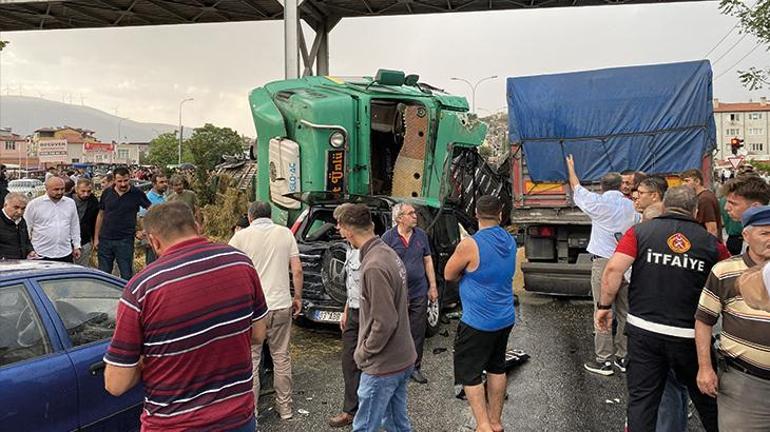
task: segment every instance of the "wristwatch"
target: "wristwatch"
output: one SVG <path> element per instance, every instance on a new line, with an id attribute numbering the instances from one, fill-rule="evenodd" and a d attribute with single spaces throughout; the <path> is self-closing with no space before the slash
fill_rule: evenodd
<path id="1" fill-rule="evenodd" d="M 603 305 L 599 302 L 596 303 L 596 308 L 599 310 L 610 310 L 612 307 L 612 305 Z"/>

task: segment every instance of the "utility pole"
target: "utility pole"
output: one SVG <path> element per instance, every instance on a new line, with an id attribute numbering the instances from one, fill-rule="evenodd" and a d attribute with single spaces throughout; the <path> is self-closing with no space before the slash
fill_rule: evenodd
<path id="1" fill-rule="evenodd" d="M 193 98 L 187 98 L 180 101 L 179 106 L 179 131 L 178 154 L 178 164 L 181 164 L 182 148 L 183 135 L 182 114 L 182 107 L 185 102 L 192 101 L 195 99 Z"/>

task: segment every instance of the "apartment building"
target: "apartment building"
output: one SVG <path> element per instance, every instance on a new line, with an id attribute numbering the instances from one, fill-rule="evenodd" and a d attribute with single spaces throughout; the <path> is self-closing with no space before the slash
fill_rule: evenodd
<path id="1" fill-rule="evenodd" d="M 721 102 L 717 99 L 713 100 L 717 137 L 717 159 L 725 159 L 732 155 L 730 145 L 731 139 L 736 138 L 743 139 L 744 151 L 747 159 L 764 160 L 770 160 L 770 104 L 765 97 L 761 97 L 758 102 L 750 101 L 746 103 L 729 103 Z"/>

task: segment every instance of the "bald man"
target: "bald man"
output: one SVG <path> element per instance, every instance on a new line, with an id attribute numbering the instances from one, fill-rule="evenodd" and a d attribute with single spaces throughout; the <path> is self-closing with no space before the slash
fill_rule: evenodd
<path id="1" fill-rule="evenodd" d="M 64 180 L 58 177 L 50 177 L 45 181 L 46 194 L 34 199 L 28 204 L 24 217 L 28 227 L 30 239 L 34 249 L 41 259 L 66 262 L 71 262 L 80 258 L 81 250 L 80 225 L 76 205 L 72 199 L 64 196 L 65 185 Z"/>

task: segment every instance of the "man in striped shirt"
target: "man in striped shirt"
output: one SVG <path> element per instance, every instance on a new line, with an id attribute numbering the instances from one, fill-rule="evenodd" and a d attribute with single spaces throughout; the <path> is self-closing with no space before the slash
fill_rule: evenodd
<path id="1" fill-rule="evenodd" d="M 697 377 L 698 386 L 703 393 L 717 398 L 720 430 L 731 431 L 770 430 L 770 406 L 766 403 L 770 398 L 770 313 L 750 307 L 735 284 L 738 278 L 750 268 L 763 265 L 770 260 L 770 206 L 751 207 L 743 213 L 743 237 L 749 247 L 744 254 L 718 263 L 713 267 L 701 295 L 696 315 L 695 334 L 699 369 Z M 719 349 L 725 360 L 726 368 L 718 377 L 710 354 L 712 329 L 721 314 L 722 328 Z"/>
<path id="2" fill-rule="evenodd" d="M 145 215 L 144 226 L 148 241 L 160 257 L 154 264 L 135 276 L 128 282 L 118 306 L 115 334 L 105 357 L 105 387 L 112 395 L 119 396 L 141 381 L 145 391 L 144 409 L 141 417 L 142 431 L 177 431 L 188 430 L 255 431 L 251 343 L 261 343 L 265 335 L 265 327 L 262 319 L 268 312 L 258 277 L 249 258 L 239 251 L 226 245 L 214 244 L 199 236 L 191 209 L 182 202 L 154 205 Z"/>

